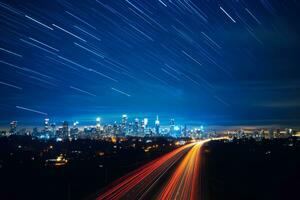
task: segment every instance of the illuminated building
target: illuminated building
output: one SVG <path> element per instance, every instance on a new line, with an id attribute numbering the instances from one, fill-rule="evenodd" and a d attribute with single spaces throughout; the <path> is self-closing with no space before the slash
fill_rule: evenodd
<path id="1" fill-rule="evenodd" d="M 175 121 L 176 120 L 172 119 L 170 121 L 170 131 L 169 131 L 171 136 L 175 135 L 174 134 L 175 122 Z"/>
<path id="2" fill-rule="evenodd" d="M 122 126 L 126 126 L 128 118 L 129 117 L 125 114 L 123 114 L 122 117 Z"/>
<path id="3" fill-rule="evenodd" d="M 56 125 L 57 124 L 53 123 L 50 125 L 51 129 L 51 133 L 52 137 L 55 137 L 56 129 Z"/>
<path id="4" fill-rule="evenodd" d="M 10 128 L 9 133 L 12 134 L 16 134 L 17 130 L 17 121 L 12 121 L 10 124 Z"/>
<path id="5" fill-rule="evenodd" d="M 187 130 L 187 125 L 185 123 L 182 133 L 183 138 L 184 137 L 188 137 Z"/>
<path id="6" fill-rule="evenodd" d="M 140 119 L 136 118 L 135 119 L 133 130 L 134 134 L 137 134 L 139 130 L 139 120 Z"/>
<path id="7" fill-rule="evenodd" d="M 149 123 L 148 118 L 144 118 L 143 121 L 143 127 L 142 131 L 144 134 L 148 134 L 149 133 L 148 124 Z"/>
<path id="8" fill-rule="evenodd" d="M 118 133 L 118 125 L 116 121 L 115 121 L 113 125 L 113 134 L 117 135 Z"/>
<path id="9" fill-rule="evenodd" d="M 155 123 L 155 132 L 158 136 L 160 132 L 160 122 L 158 116 L 159 115 L 157 115 Z"/>
<path id="10" fill-rule="evenodd" d="M 101 127 L 100 124 L 100 119 L 101 121 L 100 117 L 97 117 L 96 120 L 96 128 L 97 132 L 99 132 Z"/>
<path id="11" fill-rule="evenodd" d="M 128 123 L 127 133 L 128 132 L 129 133 L 133 133 L 133 123 L 132 122 Z"/>
<path id="12" fill-rule="evenodd" d="M 144 120 L 141 120 L 140 125 L 140 131 L 139 129 L 140 133 L 142 133 L 143 134 L 145 129 Z"/>
<path id="13" fill-rule="evenodd" d="M 70 135 L 69 134 L 68 122 L 66 121 L 63 122 L 62 133 L 63 137 L 66 138 Z"/>
<path id="14" fill-rule="evenodd" d="M 44 131 L 47 132 L 50 130 L 49 118 L 46 118 L 44 121 Z"/>
<path id="15" fill-rule="evenodd" d="M 148 118 L 144 118 L 143 123 L 145 128 L 149 127 L 148 126 Z"/>
<path id="16" fill-rule="evenodd" d="M 128 118 L 127 114 L 123 114 L 122 117 L 122 125 L 121 123 L 122 127 L 122 133 L 126 133 L 127 131 L 127 124 Z"/>
<path id="17" fill-rule="evenodd" d="M 73 123 L 73 127 L 71 128 L 70 129 L 70 137 L 73 139 L 77 139 L 78 138 L 78 134 L 79 130 L 77 126 L 79 123 L 78 121 L 77 121 Z"/>

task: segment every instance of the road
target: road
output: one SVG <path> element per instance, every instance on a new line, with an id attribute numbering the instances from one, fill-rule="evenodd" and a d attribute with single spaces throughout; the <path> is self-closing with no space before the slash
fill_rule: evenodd
<path id="1" fill-rule="evenodd" d="M 182 200 L 193 199 L 198 199 L 200 191 L 200 153 L 202 145 L 207 141 L 201 141 L 183 146 L 176 149 L 137 169 L 113 183 L 111 187 L 97 197 L 96 200 L 107 200 L 128 199 L 132 200 L 137 199 L 167 199 L 174 200 L 178 199 Z"/>

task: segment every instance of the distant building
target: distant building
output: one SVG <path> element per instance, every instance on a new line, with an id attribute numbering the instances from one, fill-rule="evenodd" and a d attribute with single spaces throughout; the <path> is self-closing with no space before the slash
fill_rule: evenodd
<path id="1" fill-rule="evenodd" d="M 16 134 L 17 132 L 17 121 L 12 121 L 10 124 L 10 126 L 9 133 L 12 134 Z"/>
<path id="2" fill-rule="evenodd" d="M 158 136 L 160 133 L 160 122 L 158 116 L 159 115 L 157 115 L 155 123 L 155 132 Z"/>
<path id="3" fill-rule="evenodd" d="M 97 117 L 96 120 L 96 128 L 97 132 L 100 132 L 101 127 L 100 122 L 100 117 Z"/>
<path id="4" fill-rule="evenodd" d="M 175 132 L 174 127 L 175 129 L 175 121 L 176 120 L 172 119 L 170 121 L 170 128 L 169 133 L 172 137 L 175 133 L 173 132 Z"/>
<path id="5" fill-rule="evenodd" d="M 46 118 L 44 121 L 44 131 L 47 132 L 50 130 L 49 118 Z"/>
<path id="6" fill-rule="evenodd" d="M 133 132 L 136 136 L 138 134 L 139 130 L 139 119 L 137 118 L 135 118 L 133 129 Z"/>
<path id="7" fill-rule="evenodd" d="M 63 138 L 68 138 L 69 136 L 69 131 L 68 122 L 66 121 L 63 122 L 62 132 Z"/>
<path id="8" fill-rule="evenodd" d="M 56 135 L 55 136 L 56 132 L 56 125 L 57 124 L 53 123 L 50 125 L 51 129 L 51 137 L 53 137 L 53 139 Z"/>
<path id="9" fill-rule="evenodd" d="M 127 124 L 128 118 L 127 114 L 123 114 L 122 117 L 122 124 L 121 122 L 122 133 L 126 134 L 127 132 Z"/>

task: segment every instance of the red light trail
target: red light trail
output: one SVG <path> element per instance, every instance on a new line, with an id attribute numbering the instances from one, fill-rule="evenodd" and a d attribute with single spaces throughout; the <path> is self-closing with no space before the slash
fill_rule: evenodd
<path id="1" fill-rule="evenodd" d="M 153 187 L 158 186 L 157 182 L 162 176 L 166 174 L 175 163 L 178 163 L 175 168 L 170 177 L 167 178 L 167 182 L 161 186 L 159 185 L 158 193 L 154 194 L 156 199 L 197 199 L 199 194 L 200 156 L 200 151 L 202 146 L 205 141 L 189 144 L 181 147 L 165 155 L 160 157 L 149 163 L 137 169 L 121 178 L 112 184 L 112 187 L 96 198 L 96 200 L 100 200 L 105 199 L 105 200 L 128 199 L 144 199 L 147 194 Z"/>

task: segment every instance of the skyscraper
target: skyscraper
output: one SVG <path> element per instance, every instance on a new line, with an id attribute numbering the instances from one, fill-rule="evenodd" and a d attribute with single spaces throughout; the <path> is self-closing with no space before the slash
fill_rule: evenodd
<path id="1" fill-rule="evenodd" d="M 135 119 L 133 130 L 134 134 L 138 134 L 139 128 L 139 120 L 140 119 L 136 118 Z"/>
<path id="2" fill-rule="evenodd" d="M 62 132 L 63 138 L 67 138 L 69 135 L 69 133 L 68 122 L 66 121 L 63 122 Z"/>
<path id="3" fill-rule="evenodd" d="M 170 121 L 170 135 L 174 136 L 172 135 L 174 135 L 175 121 L 176 120 L 172 119 Z"/>
<path id="4" fill-rule="evenodd" d="M 56 131 L 56 125 L 57 124 L 53 123 L 50 125 L 51 129 L 51 137 L 55 137 Z"/>
<path id="5" fill-rule="evenodd" d="M 157 115 L 155 123 L 155 132 L 158 136 L 160 132 L 160 122 L 158 116 L 159 115 Z"/>
<path id="6" fill-rule="evenodd" d="M 50 130 L 49 118 L 46 118 L 44 121 L 44 131 L 47 132 Z"/>
<path id="7" fill-rule="evenodd" d="M 148 127 L 148 118 L 144 118 L 143 121 L 142 131 L 145 135 L 146 134 L 149 132 Z"/>
<path id="8" fill-rule="evenodd" d="M 127 122 L 128 118 L 127 114 L 123 114 L 122 117 L 122 122 L 121 126 L 122 130 L 122 133 L 126 133 L 127 131 Z"/>
<path id="9" fill-rule="evenodd" d="M 10 124 L 10 128 L 9 133 L 12 134 L 16 134 L 17 130 L 17 121 L 12 121 Z"/>
<path id="10" fill-rule="evenodd" d="M 101 128 L 100 123 L 100 119 L 101 121 L 100 117 L 97 117 L 96 120 L 96 131 L 99 132 L 100 130 L 100 126 Z"/>

